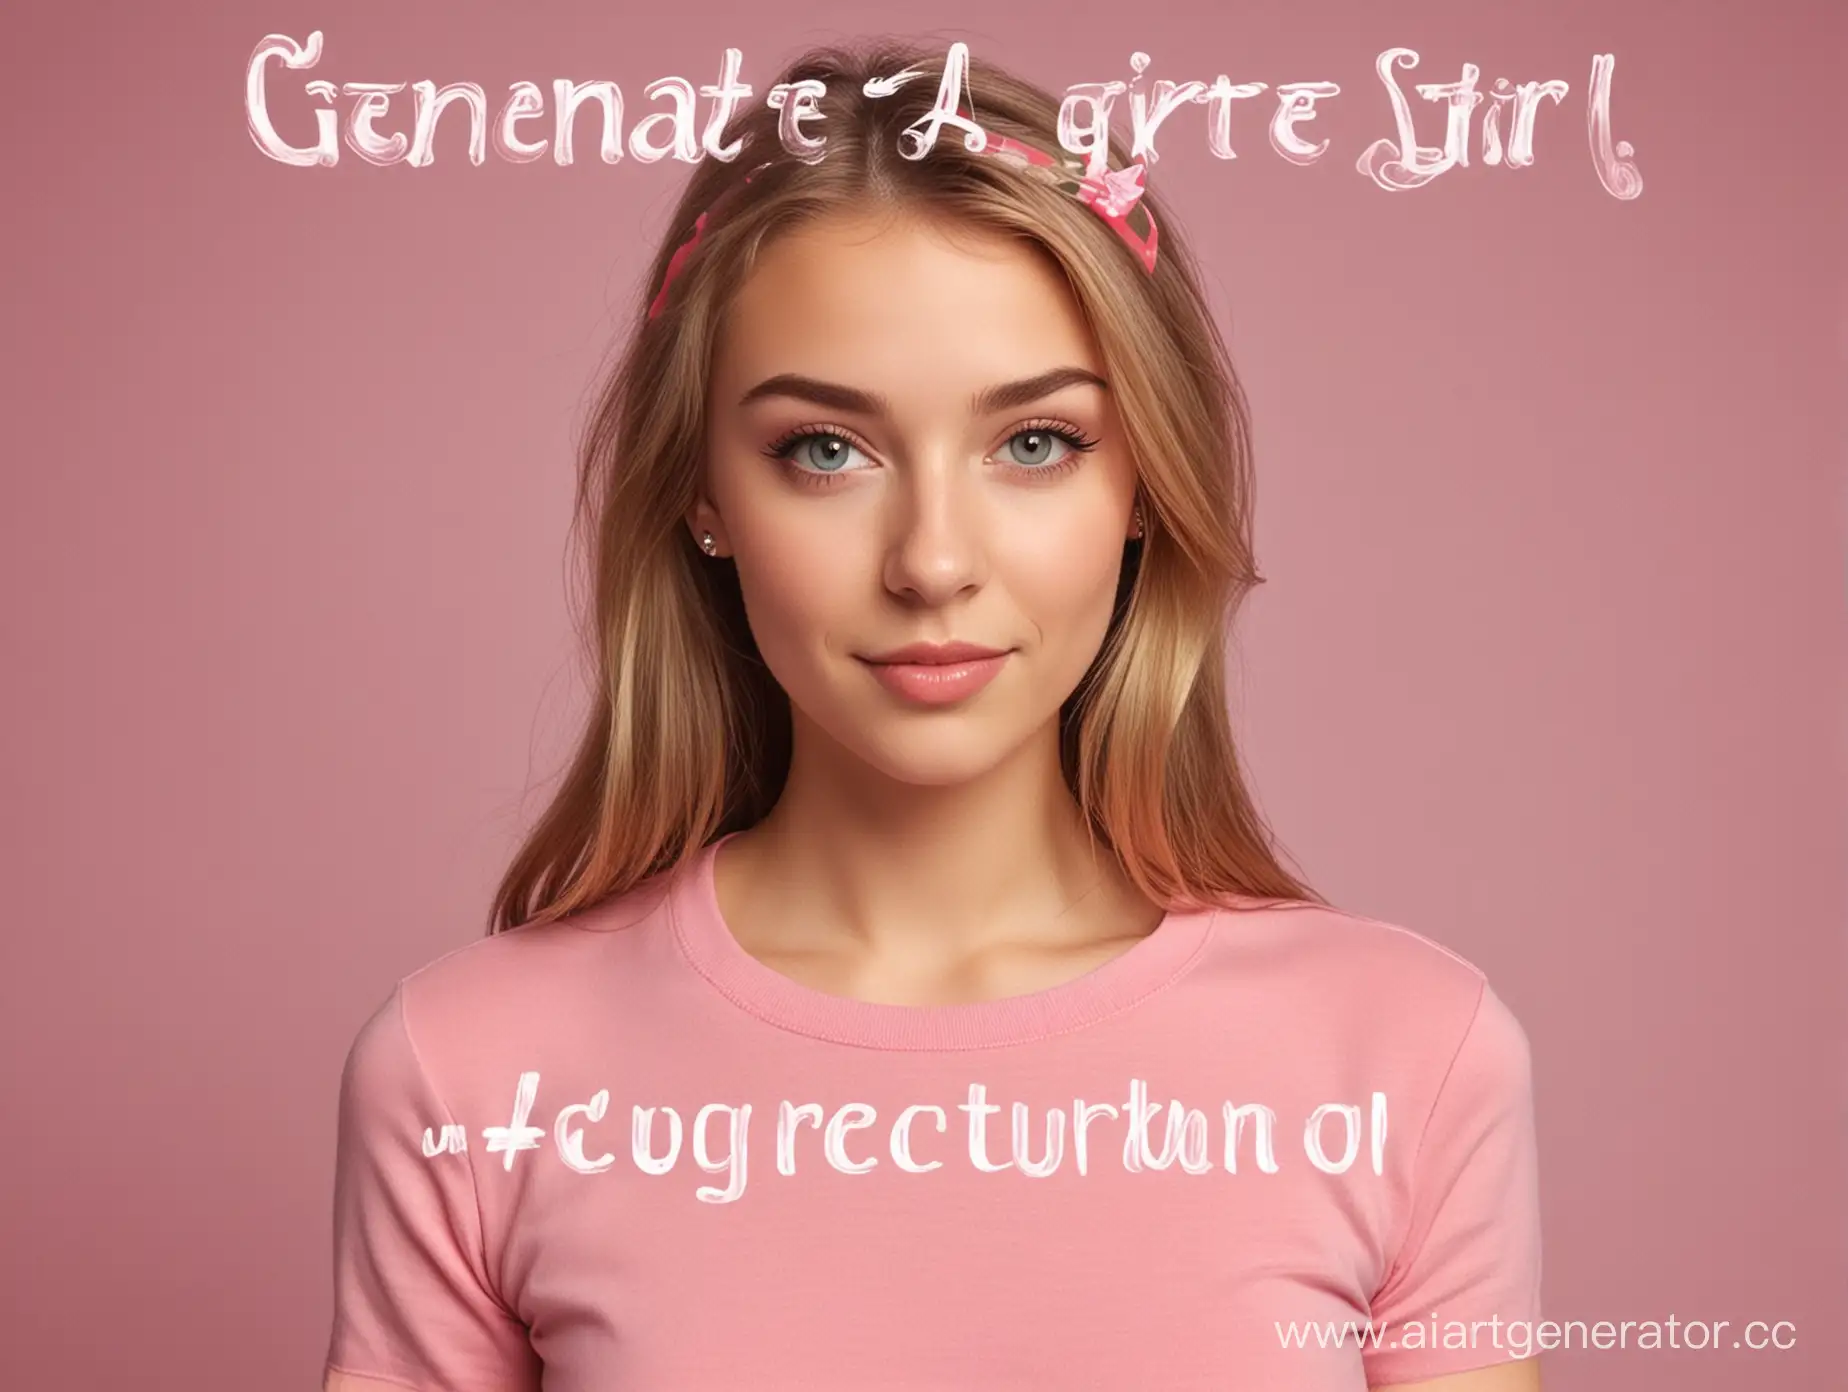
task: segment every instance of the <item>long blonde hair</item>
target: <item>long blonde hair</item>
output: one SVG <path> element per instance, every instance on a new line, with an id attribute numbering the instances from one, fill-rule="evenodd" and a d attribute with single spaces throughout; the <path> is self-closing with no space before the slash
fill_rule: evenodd
<path id="1" fill-rule="evenodd" d="M 721 314 L 770 236 L 839 208 L 877 203 L 1029 240 L 1057 261 L 1097 340 L 1140 479 L 1144 540 L 1128 545 L 1115 614 L 1097 659 L 1061 711 L 1061 757 L 1067 783 L 1091 827 L 1146 896 L 1171 909 L 1258 899 L 1325 902 L 1284 866 L 1242 776 L 1226 707 L 1225 640 L 1238 605 L 1255 584 L 1248 415 L 1242 391 L 1201 291 L 1196 265 L 1156 191 L 1142 195 L 1160 230 L 1158 266 L 1148 274 L 1095 213 L 1013 165 L 968 153 L 950 126 L 923 160 L 904 157 L 899 137 L 933 108 L 944 58 L 910 43 L 885 40 L 809 51 L 777 80 L 821 79 L 826 156 L 809 163 L 780 152 L 777 111 L 761 104 L 733 119 L 722 138 L 745 142 L 737 159 L 700 161 L 635 304 L 635 332 L 601 390 L 582 443 L 575 530 L 585 547 L 591 593 L 584 638 L 597 678 L 593 707 L 564 780 L 501 879 L 487 932 L 559 918 L 687 864 L 714 836 L 755 824 L 776 802 L 789 768 L 790 708 L 751 639 L 734 566 L 705 558 L 683 526 L 701 476 L 710 362 Z M 1058 101 L 1044 91 L 977 59 L 967 68 L 968 109 L 984 129 L 1057 152 Z M 646 317 L 674 251 L 722 196 L 724 216 L 708 220 L 658 319 Z M 883 98 L 863 95 L 865 81 L 909 70 L 925 74 Z M 1128 162 L 1113 140 L 1110 167 Z"/>

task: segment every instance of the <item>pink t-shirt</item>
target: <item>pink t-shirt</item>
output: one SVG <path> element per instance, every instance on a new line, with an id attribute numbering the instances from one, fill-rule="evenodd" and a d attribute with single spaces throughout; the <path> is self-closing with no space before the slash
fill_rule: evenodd
<path id="1" fill-rule="evenodd" d="M 1472 964 L 1414 932 L 1319 906 L 1237 907 L 1168 916 L 1154 933 L 1085 976 L 1025 997 L 931 1008 L 862 1002 L 805 988 L 746 954 L 719 916 L 709 845 L 692 866 L 573 917 L 478 940 L 405 977 L 354 1041 L 341 1087 L 335 1204 L 335 1315 L 327 1366 L 429 1392 L 723 1392 L 1140 1388 L 1339 1392 L 1448 1374 L 1529 1354 L 1509 1323 L 1539 1320 L 1540 1232 L 1529 1048 L 1520 1025 Z M 1379 1342 L 1359 1347 L 1368 1319 L 1388 1326 Z"/>

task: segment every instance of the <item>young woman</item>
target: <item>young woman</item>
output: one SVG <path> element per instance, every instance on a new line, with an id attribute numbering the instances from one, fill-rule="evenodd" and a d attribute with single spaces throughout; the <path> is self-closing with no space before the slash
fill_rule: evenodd
<path id="1" fill-rule="evenodd" d="M 1182 239 L 1118 148 L 1097 178 L 1064 164 L 1052 97 L 979 63 L 965 85 L 979 150 L 952 124 L 917 158 L 911 137 L 934 109 L 942 57 L 891 45 L 808 55 L 782 78 L 824 82 L 821 158 L 786 153 L 768 106 L 733 124 L 743 155 L 701 163 L 637 309 L 636 333 L 587 433 L 582 492 L 594 587 L 595 704 L 576 761 L 501 885 L 488 936 L 404 978 L 354 1042 L 341 1087 L 330 1392 L 620 1392 L 624 1389 L 1230 1388 L 1320 1392 L 1387 1386 L 1533 1392 L 1539 1372 L 1518 1331 L 1539 1315 L 1537 1170 L 1526 1036 L 1474 966 L 1417 934 L 1329 907 L 1282 865 L 1242 779 L 1226 715 L 1223 636 L 1254 569 L 1244 406 Z M 869 79 L 919 73 L 885 95 Z"/>

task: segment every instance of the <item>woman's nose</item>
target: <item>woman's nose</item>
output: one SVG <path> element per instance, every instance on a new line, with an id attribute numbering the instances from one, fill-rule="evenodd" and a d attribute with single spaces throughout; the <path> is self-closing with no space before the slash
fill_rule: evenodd
<path id="1" fill-rule="evenodd" d="M 886 524 L 886 585 L 896 593 L 908 593 L 927 603 L 942 603 L 982 584 L 987 566 L 988 539 L 978 480 L 972 475 L 981 465 L 947 462 L 919 470 L 891 495 Z"/>

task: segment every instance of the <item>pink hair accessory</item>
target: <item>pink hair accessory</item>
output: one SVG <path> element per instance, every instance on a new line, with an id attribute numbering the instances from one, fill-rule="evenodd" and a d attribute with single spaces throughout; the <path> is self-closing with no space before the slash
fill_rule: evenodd
<path id="1" fill-rule="evenodd" d="M 1083 173 L 1083 164 L 1073 156 L 1061 161 L 1044 151 L 1008 137 L 988 132 L 979 153 L 1030 166 L 1062 170 L 1066 176 L 1057 185 L 1094 211 L 1129 247 L 1147 271 L 1153 273 L 1157 258 L 1158 230 L 1152 215 L 1140 203 L 1144 165 L 1139 162 L 1120 171 L 1105 170 L 1100 176 Z"/>
<path id="2" fill-rule="evenodd" d="M 775 161 L 764 161 L 751 170 L 739 184 L 732 186 L 728 196 L 723 195 L 697 217 L 693 231 L 674 251 L 663 274 L 661 284 L 648 310 L 647 318 L 652 321 L 665 309 L 670 285 L 682 271 L 700 244 L 707 228 L 744 186 Z"/>
<path id="3" fill-rule="evenodd" d="M 710 211 L 702 211 L 696 220 L 693 233 L 674 251 L 665 270 L 660 288 L 649 309 L 647 317 L 651 320 L 658 316 L 666 306 L 669 287 L 699 244 L 708 221 Z"/>
<path id="4" fill-rule="evenodd" d="M 1100 176 L 1087 176 L 1084 182 L 1085 194 L 1095 207 L 1109 217 L 1122 217 L 1144 192 L 1142 181 L 1145 166 L 1139 162 L 1121 171 L 1106 171 Z"/>

